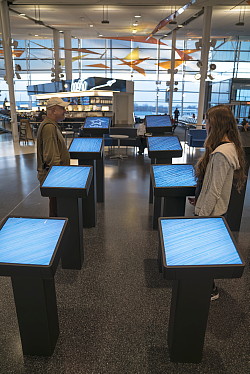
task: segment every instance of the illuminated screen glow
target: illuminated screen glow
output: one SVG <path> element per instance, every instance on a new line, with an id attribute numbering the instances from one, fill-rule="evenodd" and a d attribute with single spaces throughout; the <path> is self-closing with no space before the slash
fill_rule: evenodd
<path id="1" fill-rule="evenodd" d="M 20 218 L 9 217 L 0 231 L 0 262 L 2 263 L 40 265 L 49 265 L 59 239 L 63 227 L 66 220 L 46 219 Z"/>
<path id="2" fill-rule="evenodd" d="M 52 166 L 52 167 L 47 176 L 42 186 L 43 187 L 78 188 L 86 188 L 86 183 L 90 173 L 91 167 L 87 166 Z"/>
<path id="3" fill-rule="evenodd" d="M 84 126 L 84 128 L 97 128 L 108 129 L 109 127 L 110 122 L 110 118 L 106 117 L 87 117 Z"/>
<path id="4" fill-rule="evenodd" d="M 149 127 L 162 127 L 166 126 L 168 127 L 172 127 L 170 118 L 171 117 L 167 116 L 158 115 L 160 116 L 155 115 L 157 116 L 146 116 L 146 126 Z"/>
<path id="5" fill-rule="evenodd" d="M 152 151 L 165 151 L 178 150 L 182 150 L 179 140 L 176 136 L 165 136 L 167 137 L 161 136 L 163 137 L 150 137 L 148 138 L 148 142 L 149 150 Z"/>
<path id="6" fill-rule="evenodd" d="M 101 151 L 102 143 L 103 139 L 101 138 L 74 138 L 69 149 L 69 152 L 99 152 Z"/>
<path id="7" fill-rule="evenodd" d="M 194 169 L 192 165 L 152 165 L 153 173 L 156 187 L 185 187 L 196 186 L 196 182 L 194 174 Z"/>
<path id="8" fill-rule="evenodd" d="M 222 218 L 201 218 L 187 219 L 161 219 L 160 222 L 162 229 L 165 257 L 167 266 L 205 265 L 219 265 L 242 264 L 240 257 L 225 225 Z"/>

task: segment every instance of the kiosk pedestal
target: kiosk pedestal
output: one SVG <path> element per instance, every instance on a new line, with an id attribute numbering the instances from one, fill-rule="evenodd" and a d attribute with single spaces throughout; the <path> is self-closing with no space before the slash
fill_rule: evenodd
<path id="1" fill-rule="evenodd" d="M 0 275 L 7 276 L 11 276 L 14 297 L 23 351 L 24 355 L 32 355 L 47 356 L 53 353 L 59 333 L 59 329 L 54 279 L 54 275 L 58 264 L 61 253 L 65 244 L 62 241 L 67 221 L 66 219 L 8 217 L 2 225 L 0 229 Z"/>
<path id="2" fill-rule="evenodd" d="M 97 198 L 97 202 L 104 202 L 104 145 L 103 138 L 75 138 L 72 142 L 69 148 L 70 156 L 73 159 L 78 159 L 79 165 L 92 165 L 94 170 L 95 189 L 95 193 Z"/>
<path id="3" fill-rule="evenodd" d="M 162 201 L 164 198 L 163 215 L 165 217 L 184 216 L 185 214 L 186 196 L 193 196 L 195 193 L 196 181 L 194 175 L 194 169 L 192 165 L 177 164 L 175 165 L 151 165 L 151 181 L 154 193 L 154 204 L 153 227 L 155 230 L 158 226 L 158 219 L 162 214 Z"/>
<path id="4" fill-rule="evenodd" d="M 192 362 L 197 363 L 201 361 L 213 282 L 217 278 L 234 278 L 241 277 L 244 269 L 244 264 L 238 252 L 233 238 L 230 233 L 225 220 L 221 217 L 187 217 L 183 218 L 165 218 L 159 219 L 159 235 L 160 239 L 159 256 L 159 264 L 165 278 L 174 280 L 173 286 L 168 334 L 168 342 L 171 361 L 176 362 Z"/>
<path id="5" fill-rule="evenodd" d="M 172 158 L 181 157 L 183 152 L 178 136 L 162 136 L 160 137 L 148 137 L 147 139 L 148 155 L 151 159 L 151 164 L 172 164 Z M 152 203 L 153 201 L 153 190 L 151 180 L 150 182 L 149 202 Z"/>
<path id="6" fill-rule="evenodd" d="M 57 198 L 57 204 L 58 214 L 61 216 L 66 216 L 69 220 L 70 231 L 69 238 L 69 242 L 67 248 L 63 251 L 62 258 L 62 267 L 68 269 L 76 269 L 80 270 L 84 261 L 83 230 L 83 217 L 88 224 L 89 215 L 93 214 L 92 210 L 95 206 L 93 200 L 93 168 L 86 166 L 52 166 L 46 178 L 41 187 L 41 192 L 42 196 L 55 197 Z M 84 206 L 84 215 L 82 212 L 82 206 Z"/>

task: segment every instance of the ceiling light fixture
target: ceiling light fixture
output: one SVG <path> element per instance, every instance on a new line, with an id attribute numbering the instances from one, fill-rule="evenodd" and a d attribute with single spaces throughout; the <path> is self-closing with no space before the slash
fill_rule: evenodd
<path id="1" fill-rule="evenodd" d="M 93 24 L 89 24 L 89 28 L 90 26 L 91 28 L 95 26 Z"/>
<path id="2" fill-rule="evenodd" d="M 133 26 L 136 27 L 138 26 L 138 22 L 137 20 L 134 24 L 133 22 Z"/>
<path id="3" fill-rule="evenodd" d="M 137 33 L 137 29 L 133 29 L 132 32 L 133 33 Z"/>
<path id="4" fill-rule="evenodd" d="M 26 16 L 26 14 L 22 13 L 20 13 L 19 16 Z"/>
<path id="5" fill-rule="evenodd" d="M 194 78 L 197 80 L 200 80 L 201 76 L 201 75 L 202 74 L 199 73 L 195 74 Z"/>
<path id="6" fill-rule="evenodd" d="M 239 18 L 238 22 L 234 25 L 238 26 L 244 26 L 244 20 L 245 14 L 245 10 L 240 9 Z"/>
<path id="7" fill-rule="evenodd" d="M 61 30 L 59 30 L 59 33 L 63 33 L 63 31 Z"/>
<path id="8" fill-rule="evenodd" d="M 103 24 L 109 24 L 108 15 L 108 4 L 106 7 L 106 19 L 105 16 L 105 5 L 103 5 L 103 20 L 100 22 Z"/>
<path id="9" fill-rule="evenodd" d="M 141 18 L 141 15 L 136 15 L 133 17 L 137 18 Z"/>

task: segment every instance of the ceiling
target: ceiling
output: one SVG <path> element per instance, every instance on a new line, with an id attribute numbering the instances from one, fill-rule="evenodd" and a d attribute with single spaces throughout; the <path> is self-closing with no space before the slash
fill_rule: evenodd
<path id="1" fill-rule="evenodd" d="M 12 39 L 37 39 L 52 38 L 52 29 L 63 30 L 71 30 L 72 36 L 85 39 L 96 39 L 101 35 L 112 38 L 136 35 L 149 36 L 159 22 L 189 2 L 191 0 L 150 0 L 78 0 L 39 0 L 35 1 L 23 0 L 14 0 L 9 2 Z M 250 1 L 230 0 L 198 0 L 176 18 L 177 24 L 172 25 L 168 24 L 153 36 L 160 37 L 167 34 L 166 39 L 170 39 L 172 30 L 180 24 L 187 23 L 184 27 L 178 29 L 177 38 L 181 39 L 190 38 L 196 39 L 202 36 L 203 15 L 195 16 L 202 12 L 203 7 L 209 5 L 213 6 L 211 33 L 211 38 L 226 38 L 239 36 L 243 39 L 250 40 Z M 244 21 L 244 25 L 240 26 L 234 25 L 240 21 Z M 110 23 L 102 23 L 103 19 L 108 20 Z M 137 19 L 138 26 L 132 26 Z M 131 33 L 135 29 L 137 30 L 136 34 Z M 139 14 L 141 18 L 134 18 Z"/>

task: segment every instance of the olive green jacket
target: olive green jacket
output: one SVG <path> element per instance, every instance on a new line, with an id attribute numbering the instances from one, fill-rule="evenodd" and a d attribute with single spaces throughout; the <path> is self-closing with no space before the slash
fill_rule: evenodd
<path id="1" fill-rule="evenodd" d="M 38 180 L 42 183 L 45 177 L 50 166 L 55 165 L 70 165 L 70 156 L 66 145 L 58 124 L 54 121 L 47 117 L 45 118 L 39 127 L 37 137 L 37 162 Z"/>

